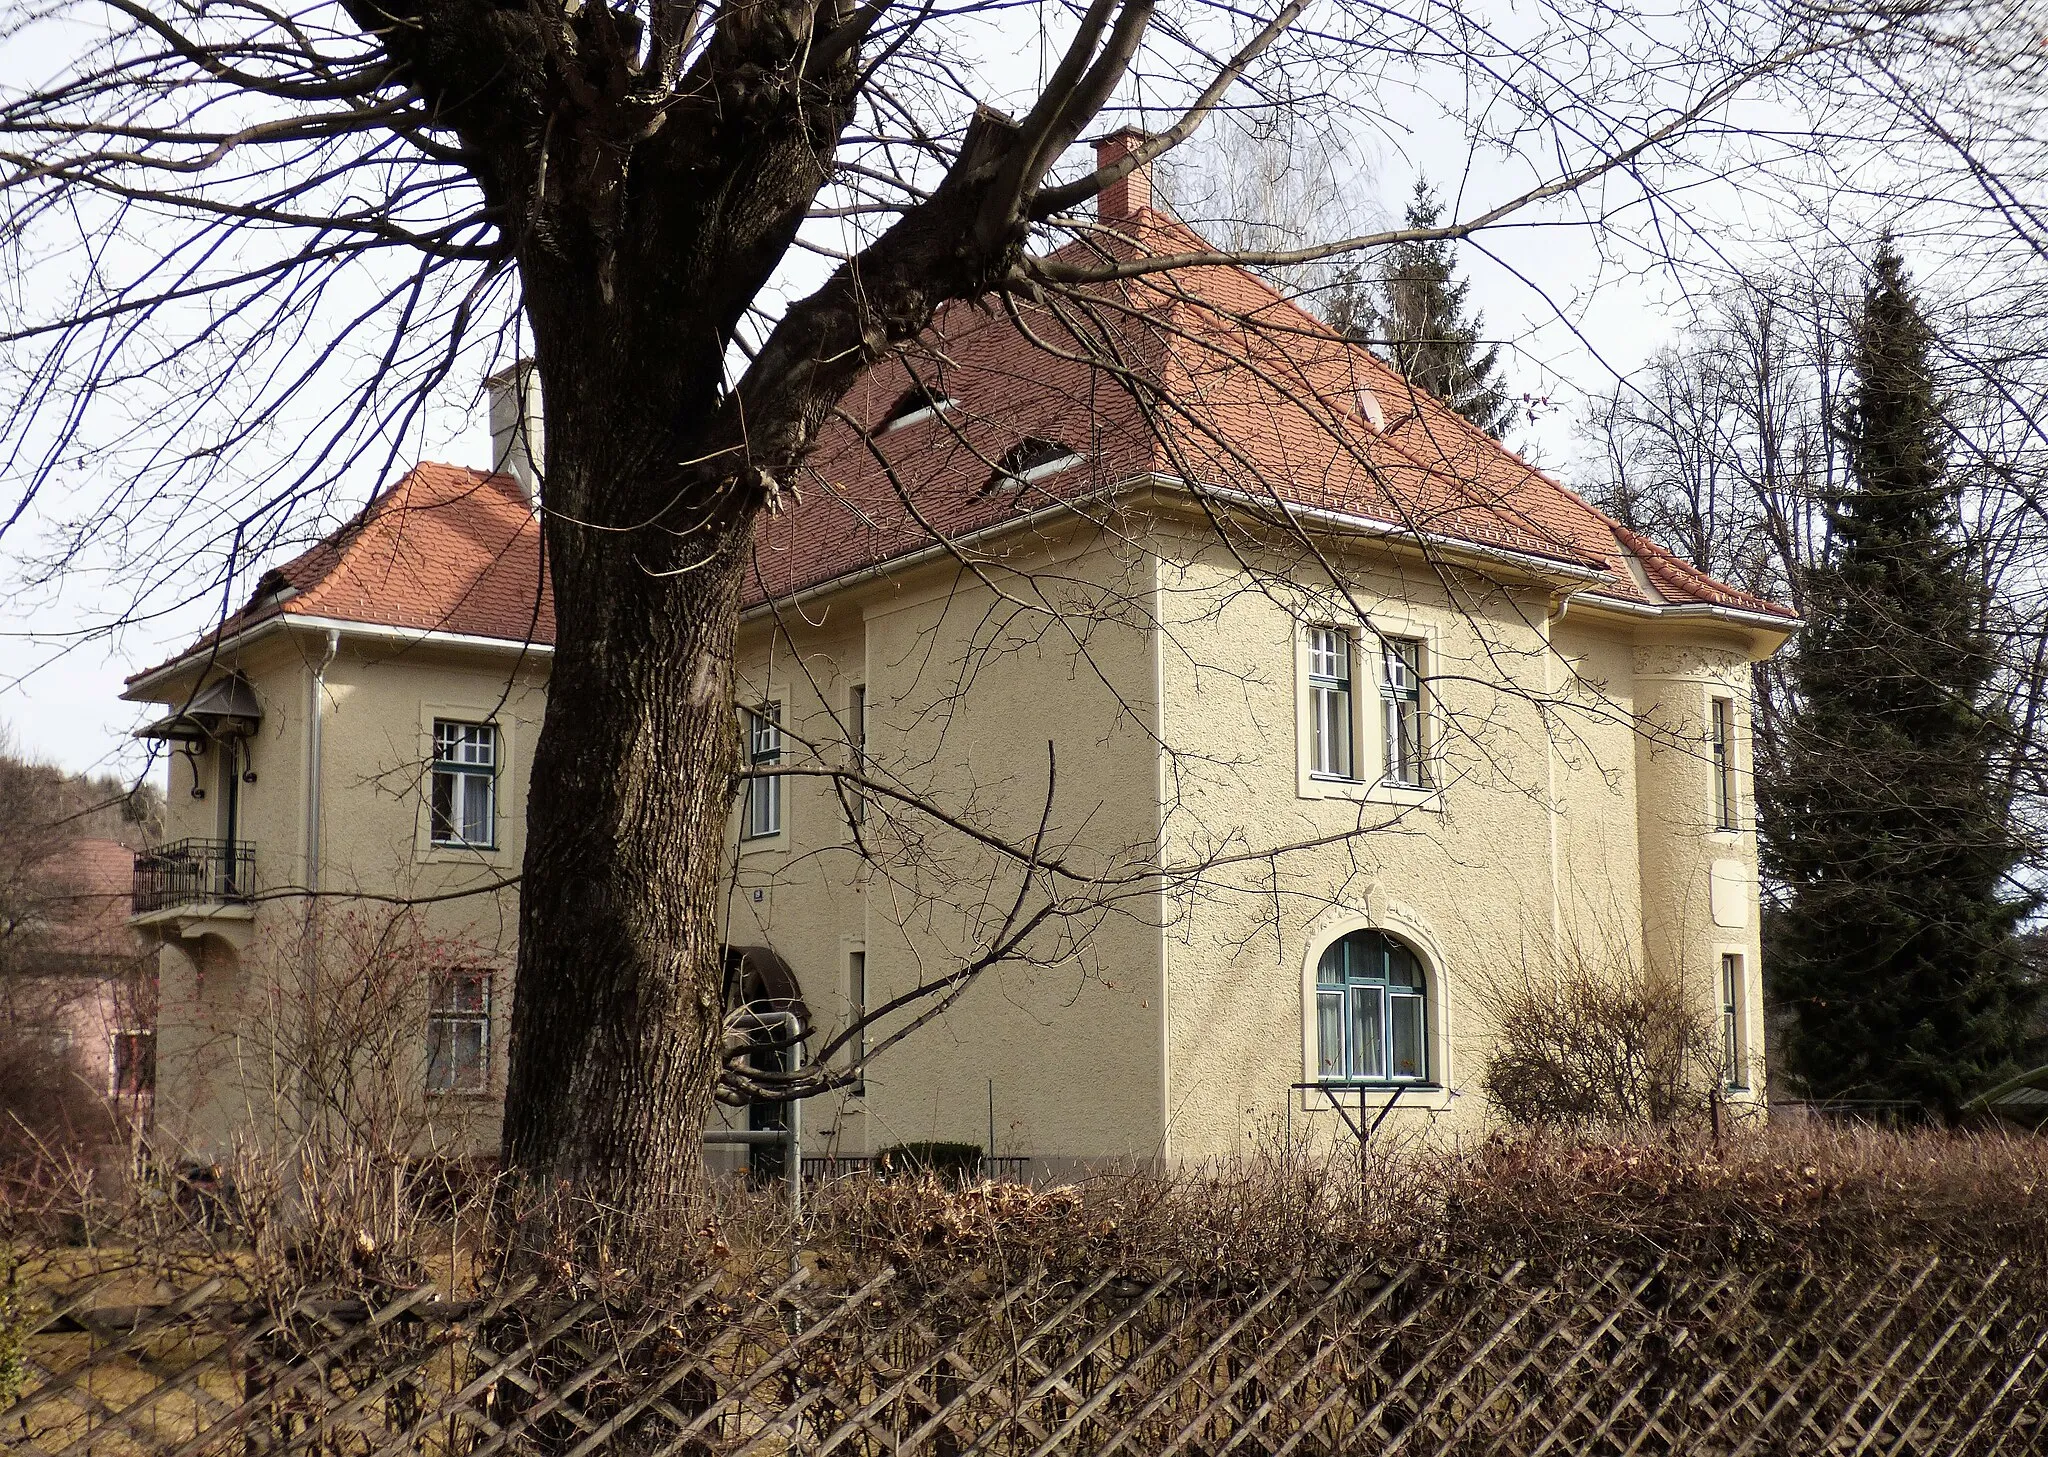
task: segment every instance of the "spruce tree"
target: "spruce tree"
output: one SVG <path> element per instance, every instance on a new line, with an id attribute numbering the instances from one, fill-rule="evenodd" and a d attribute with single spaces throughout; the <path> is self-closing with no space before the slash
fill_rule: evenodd
<path id="1" fill-rule="evenodd" d="M 1848 483 L 1827 505 L 1833 552 L 1807 577 L 1807 621 L 1791 671 L 1798 706 L 1787 725 L 1778 767 L 1760 787 L 1766 870 L 1777 880 L 1781 901 L 1769 924 L 1769 968 L 1779 999 L 1793 1015 L 1783 1043 L 1788 1070 L 1816 1100 L 1897 1101 L 1944 1119 L 2028 1052 L 2028 1022 L 2036 994 L 2021 966 L 2014 930 L 2029 908 L 2009 878 L 2020 854 L 1999 767 L 2007 725 L 1990 700 L 1995 654 L 1980 621 L 1985 585 L 1962 545 L 1958 487 L 1946 468 L 1943 419 L 1929 360 L 1933 336 L 1914 299 L 1902 260 L 1888 238 L 1880 247 L 1847 351 L 1853 378 L 1841 423 Z"/>
<path id="2" fill-rule="evenodd" d="M 1412 383 L 1434 395 L 1497 439 L 1513 419 L 1513 404 L 1498 371 L 1498 344 L 1481 349 L 1478 340 L 1484 316 L 1464 317 L 1469 281 L 1458 278 L 1451 242 L 1440 240 L 1399 243 L 1388 249 L 1370 281 L 1353 272 L 1339 281 L 1325 310 L 1329 323 L 1347 336 L 1370 344 Z M 1443 209 L 1427 183 L 1418 179 L 1404 218 L 1408 229 L 1439 226 Z"/>

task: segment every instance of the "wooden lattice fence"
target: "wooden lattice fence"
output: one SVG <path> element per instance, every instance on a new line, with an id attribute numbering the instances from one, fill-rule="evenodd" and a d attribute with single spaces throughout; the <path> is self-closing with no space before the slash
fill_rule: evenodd
<path id="1" fill-rule="evenodd" d="M 117 1303 L 108 1282 L 74 1281 L 24 1293 L 22 1394 L 0 1418 L 6 1449 L 23 1457 L 312 1453 L 396 1457 L 403 1453 L 698 1454 L 1078 1454 L 1138 1457 L 1368 1453 L 1390 1457 L 1822 1454 L 1980 1457 L 2048 1451 L 2048 1324 L 2037 1282 L 2010 1269 L 1925 1259 L 1860 1270 L 1683 1269 L 1661 1263 L 1478 1270 L 1425 1261 L 1367 1266 L 1241 1288 L 1041 1272 L 1003 1280 L 977 1267 L 935 1282 L 896 1268 L 835 1282 L 808 1268 L 767 1289 L 735 1290 L 729 1276 L 630 1308 L 542 1291 L 528 1278 L 476 1299 L 450 1300 L 430 1286 L 364 1298 L 312 1294 L 279 1311 L 228 1298 L 223 1277 L 142 1305 Z"/>

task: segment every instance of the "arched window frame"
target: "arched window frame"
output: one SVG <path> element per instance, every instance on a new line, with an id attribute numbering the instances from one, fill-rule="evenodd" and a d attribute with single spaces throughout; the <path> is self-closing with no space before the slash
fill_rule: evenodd
<path id="1" fill-rule="evenodd" d="M 1330 1088 L 1367 1088 L 1379 1097 L 1392 1096 L 1398 1088 L 1401 1108 L 1445 1110 L 1450 1106 L 1453 1071 L 1451 1064 L 1451 1018 L 1445 957 L 1436 937 L 1401 908 L 1376 908 L 1369 914 L 1328 916 L 1311 926 L 1301 965 L 1301 1079 L 1305 1091 L 1328 1081 Z M 1323 957 L 1330 947 L 1359 931 L 1379 932 L 1405 947 L 1413 955 L 1423 982 L 1425 1077 L 1419 1081 L 1322 1079 L 1317 1017 L 1319 976 Z M 1304 1107 L 1309 1110 L 1331 1107 L 1331 1101 L 1314 1091 L 1306 1091 Z"/>
<path id="2" fill-rule="evenodd" d="M 1317 1079 L 1326 1082 L 1421 1085 L 1429 1082 L 1427 974 L 1420 957 L 1405 943 L 1381 930 L 1361 928 L 1329 942 L 1318 959 L 1316 979 Z"/>

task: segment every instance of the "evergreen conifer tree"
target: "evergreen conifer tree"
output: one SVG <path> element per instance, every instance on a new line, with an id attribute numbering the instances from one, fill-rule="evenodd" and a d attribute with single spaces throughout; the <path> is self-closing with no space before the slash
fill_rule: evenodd
<path id="1" fill-rule="evenodd" d="M 1399 243 L 1388 249 L 1370 281 L 1354 273 L 1339 281 L 1325 310 L 1329 323 L 1347 336 L 1370 344 L 1413 384 L 1433 394 L 1497 439 L 1513 419 L 1513 404 L 1498 371 L 1498 344 L 1481 349 L 1478 340 L 1484 316 L 1464 317 L 1469 281 L 1459 278 L 1449 240 Z M 1432 228 L 1439 224 L 1443 210 L 1428 184 L 1419 178 L 1404 218 L 1408 228 Z"/>
<path id="2" fill-rule="evenodd" d="M 1770 975 L 1792 1018 L 1783 1043 L 1789 1072 L 1818 1100 L 1895 1100 L 1944 1118 L 2027 1053 L 2029 1015 L 2037 995 L 2021 966 L 2014 929 L 2029 907 L 2008 878 L 2020 855 L 1999 765 L 2007 725 L 1989 699 L 1995 656 L 1980 619 L 1985 586 L 1962 546 L 1957 487 L 1946 469 L 1943 421 L 1929 358 L 1933 340 L 1890 239 L 1881 245 L 1847 351 L 1854 378 L 1841 424 L 1849 481 L 1828 507 L 1833 551 L 1807 578 L 1807 621 L 1791 672 L 1797 700 L 1775 772 L 1760 787 L 1765 864 L 1782 894 L 1770 924 Z"/>

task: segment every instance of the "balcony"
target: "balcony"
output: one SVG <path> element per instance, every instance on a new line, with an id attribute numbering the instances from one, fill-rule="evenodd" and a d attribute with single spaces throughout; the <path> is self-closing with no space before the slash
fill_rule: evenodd
<path id="1" fill-rule="evenodd" d="M 135 856 L 132 903 L 134 917 L 147 917 L 179 907 L 242 906 L 252 900 L 254 848 L 250 843 L 195 838 L 177 841 Z"/>

